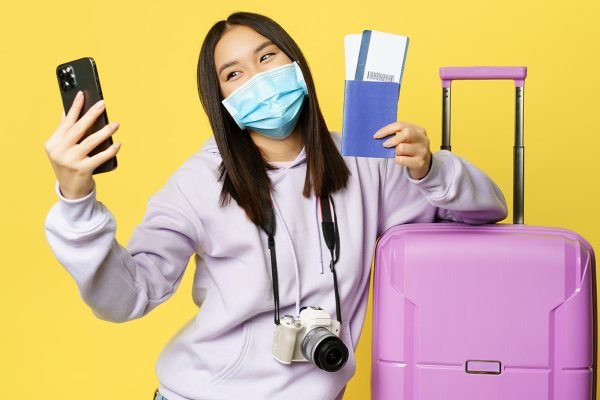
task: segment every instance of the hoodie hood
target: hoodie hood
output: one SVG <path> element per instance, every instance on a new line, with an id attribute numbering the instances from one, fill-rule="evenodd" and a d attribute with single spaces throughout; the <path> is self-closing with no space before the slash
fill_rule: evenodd
<path id="1" fill-rule="evenodd" d="M 290 252 L 295 280 L 293 291 L 295 292 L 296 298 L 296 315 L 300 314 L 301 298 L 300 267 L 297 253 L 294 247 L 292 235 L 288 226 L 284 219 L 284 213 L 281 208 L 276 196 L 272 195 L 272 199 L 275 211 L 278 216 L 277 225 L 277 230 L 283 232 Z M 294 180 L 293 176 L 297 175 L 297 171 L 290 171 L 296 167 L 301 167 L 306 161 L 305 145 L 290 165 L 281 166 L 276 163 L 269 163 L 277 169 L 271 170 L 266 170 L 276 192 L 280 187 L 282 192 L 291 192 L 291 188 L 287 187 Z M 202 150 L 217 155 L 219 164 L 222 159 L 214 135 L 203 146 Z M 314 195 L 310 198 L 314 201 L 314 233 L 316 237 L 320 237 L 320 222 L 319 218 L 320 214 L 317 200 Z M 321 275 L 324 273 L 323 254 L 323 245 L 322 240 L 318 240 L 318 253 L 317 262 L 318 271 Z M 301 192 L 298 192 L 298 197 L 301 197 Z"/>
<path id="2" fill-rule="evenodd" d="M 306 155 L 305 146 L 303 146 L 301 150 L 294 160 L 293 160 L 292 164 L 286 167 L 282 167 L 275 164 L 269 163 L 277 169 L 275 170 L 268 170 L 267 172 L 270 174 L 275 173 L 282 170 L 293 168 L 306 162 Z M 202 148 L 202 151 L 206 151 L 211 153 L 216 154 L 221 158 L 219 150 L 214 136 L 211 136 L 205 143 Z"/>

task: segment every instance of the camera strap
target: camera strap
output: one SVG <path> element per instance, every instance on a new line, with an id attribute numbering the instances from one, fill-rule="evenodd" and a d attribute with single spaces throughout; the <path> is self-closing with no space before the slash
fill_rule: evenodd
<path id="1" fill-rule="evenodd" d="M 340 249 L 340 240 L 335 205 L 331 196 L 321 196 L 319 200 L 321 211 L 322 222 L 321 225 L 324 239 L 331 254 L 330 269 L 333 276 L 337 320 L 342 324 L 340 299 L 335 265 L 339 259 Z M 280 325 L 280 319 L 279 291 L 278 282 L 278 273 L 274 237 L 276 226 L 274 209 L 270 201 L 269 201 L 266 207 L 267 215 L 266 225 L 262 227 L 268 237 L 268 243 L 271 259 L 272 278 L 274 303 L 274 318 L 275 324 Z M 332 217 L 332 209 L 333 211 L 333 220 Z"/>

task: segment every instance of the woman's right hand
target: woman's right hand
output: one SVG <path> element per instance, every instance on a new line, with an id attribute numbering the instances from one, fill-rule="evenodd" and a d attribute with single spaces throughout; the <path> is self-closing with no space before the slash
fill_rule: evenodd
<path id="1" fill-rule="evenodd" d="M 115 133 L 119 126 L 119 123 L 111 123 L 86 137 L 81 143 L 77 144 L 83 135 L 103 112 L 105 107 L 104 100 L 100 101 L 93 106 L 79 119 L 79 115 L 84 103 L 84 96 L 80 90 L 66 116 L 64 110 L 59 126 L 45 143 L 44 147 L 59 183 L 60 191 L 65 198 L 74 199 L 84 197 L 92 191 L 94 183 L 92 172 L 102 163 L 116 155 L 120 147 L 120 143 L 116 143 L 91 157 L 87 155 L 99 144 Z"/>

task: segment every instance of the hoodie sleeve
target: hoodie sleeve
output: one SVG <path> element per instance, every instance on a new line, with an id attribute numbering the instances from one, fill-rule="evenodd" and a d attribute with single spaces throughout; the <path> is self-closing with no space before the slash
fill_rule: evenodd
<path id="1" fill-rule="evenodd" d="M 468 161 L 446 150 L 440 150 L 432 155 L 432 163 L 429 173 L 424 178 L 417 180 L 410 177 L 408 170 L 395 163 L 394 159 L 386 159 L 386 167 L 383 193 L 382 232 L 388 228 L 397 224 L 404 223 L 400 218 L 403 214 L 399 208 L 412 206 L 404 203 L 412 197 L 407 194 L 403 187 L 414 193 L 414 188 L 430 205 L 435 208 L 434 221 L 443 220 L 470 224 L 474 225 L 497 222 L 507 217 L 507 207 L 505 199 L 500 189 L 488 176 Z"/>
<path id="2" fill-rule="evenodd" d="M 179 285 L 190 258 L 199 246 L 199 234 L 192 220 L 194 213 L 172 176 L 165 186 L 150 198 L 142 222 L 135 227 L 126 248 L 121 246 L 115 238 L 116 222 L 111 212 L 100 202 L 96 200 L 96 184 L 87 196 L 74 200 L 63 197 L 57 180 L 54 188 L 60 200 L 48 211 L 44 225 L 47 240 L 56 258 L 75 280 L 82 298 L 98 318 L 114 322 L 123 322 L 142 317 L 170 297 Z"/>

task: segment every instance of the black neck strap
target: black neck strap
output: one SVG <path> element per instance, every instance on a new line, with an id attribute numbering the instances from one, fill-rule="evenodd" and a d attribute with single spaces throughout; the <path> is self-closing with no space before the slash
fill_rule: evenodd
<path id="1" fill-rule="evenodd" d="M 340 241 L 337 220 L 337 215 L 335 211 L 335 205 L 331 196 L 320 196 L 320 204 L 322 220 L 322 230 L 324 239 L 331 254 L 330 269 L 333 276 L 337 320 L 342 323 L 340 299 L 335 266 L 339 258 L 340 250 Z M 276 226 L 274 210 L 270 202 L 266 208 L 267 214 L 267 221 L 263 229 L 268 236 L 268 246 L 270 251 L 273 287 L 274 307 L 274 318 L 275 324 L 279 325 L 280 321 L 279 289 L 278 284 L 278 273 L 274 238 Z M 330 203 L 333 210 L 333 220 L 330 207 Z"/>

